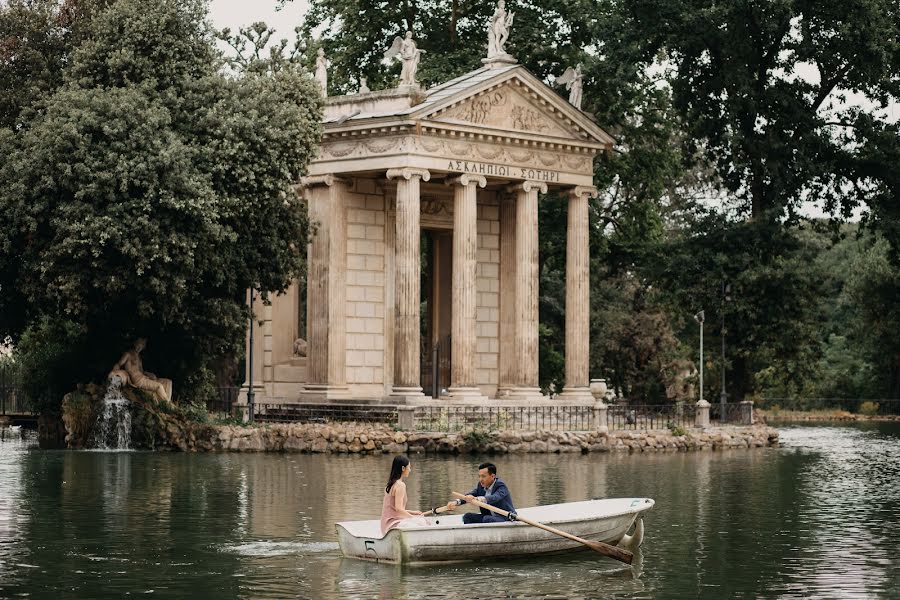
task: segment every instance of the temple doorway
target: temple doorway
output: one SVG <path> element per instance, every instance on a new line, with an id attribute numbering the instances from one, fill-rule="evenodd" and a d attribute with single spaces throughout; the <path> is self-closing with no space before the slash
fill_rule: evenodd
<path id="1" fill-rule="evenodd" d="M 423 229 L 421 240 L 422 257 L 421 302 L 421 385 L 425 395 L 437 398 L 450 386 L 451 348 L 450 335 L 451 331 L 452 273 L 452 251 L 453 235 L 452 230 L 430 229 Z"/>

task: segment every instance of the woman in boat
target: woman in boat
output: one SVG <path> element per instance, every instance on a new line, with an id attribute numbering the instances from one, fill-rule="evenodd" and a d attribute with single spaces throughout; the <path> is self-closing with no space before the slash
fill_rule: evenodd
<path id="1" fill-rule="evenodd" d="M 407 498 L 406 485 L 404 481 L 409 475 L 411 471 L 411 465 L 409 459 L 402 454 L 394 457 L 384 495 L 381 519 L 381 531 L 383 535 L 406 519 L 414 519 L 416 524 L 424 525 L 428 524 L 420 511 L 406 510 Z"/>

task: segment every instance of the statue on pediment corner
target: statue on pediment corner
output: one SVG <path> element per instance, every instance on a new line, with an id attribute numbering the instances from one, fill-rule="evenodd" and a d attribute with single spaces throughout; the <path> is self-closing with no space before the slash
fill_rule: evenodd
<path id="1" fill-rule="evenodd" d="M 402 62 L 400 81 L 400 86 L 407 86 L 411 87 L 418 86 L 415 76 L 421 56 L 425 51 L 417 48 L 416 42 L 413 39 L 413 35 L 412 31 L 407 31 L 404 39 L 396 36 L 390 49 L 385 52 L 384 59 L 388 61 L 398 56 Z"/>
<path id="2" fill-rule="evenodd" d="M 327 96 L 327 83 L 328 73 L 327 75 L 328 62 L 325 56 L 324 49 L 320 47 L 317 51 L 316 65 L 315 68 L 314 77 L 320 88 L 324 96 Z"/>
<path id="3" fill-rule="evenodd" d="M 581 109 L 583 77 L 582 70 L 582 66 L 580 63 L 574 68 L 568 67 L 562 76 L 557 77 L 555 81 L 556 85 L 566 85 L 566 89 L 569 90 L 569 103 L 576 108 Z"/>

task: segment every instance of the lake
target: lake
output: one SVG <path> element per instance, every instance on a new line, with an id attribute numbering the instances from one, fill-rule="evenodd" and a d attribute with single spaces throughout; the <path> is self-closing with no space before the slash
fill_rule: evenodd
<path id="1" fill-rule="evenodd" d="M 845 598 L 900 597 L 900 422 L 830 426 L 789 426 L 781 428 L 782 448 L 689 453 L 465 456 L 412 456 L 413 473 L 409 479 L 410 508 L 426 509 L 447 502 L 452 490 L 466 492 L 474 486 L 478 462 L 493 460 L 519 507 L 600 497 L 649 496 L 657 506 L 647 514 L 645 541 L 631 568 L 589 551 L 558 557 L 409 568 L 342 559 L 336 541 L 334 521 L 378 518 L 391 456 L 187 454 L 43 451 L 31 433 L 0 428 L 0 597 L 63 598 L 119 598 L 126 596 L 263 599 L 270 598 L 727 598 Z"/>

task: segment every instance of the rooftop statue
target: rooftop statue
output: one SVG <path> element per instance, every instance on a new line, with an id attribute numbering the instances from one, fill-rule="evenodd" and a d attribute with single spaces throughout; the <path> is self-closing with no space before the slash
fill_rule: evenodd
<path id="1" fill-rule="evenodd" d="M 415 42 L 412 38 L 413 33 L 407 30 L 405 38 L 395 37 L 394 41 L 391 47 L 384 55 L 384 60 L 390 60 L 398 56 L 402 62 L 402 66 L 400 78 L 400 86 L 417 86 L 418 82 L 416 81 L 415 76 L 421 56 L 425 51 L 418 49 Z"/>
<path id="2" fill-rule="evenodd" d="M 146 341 L 143 337 L 134 342 L 133 348 L 125 352 L 109 373 L 108 378 L 119 377 L 126 383 L 136 388 L 148 391 L 162 403 L 167 403 L 171 401 L 172 383 L 170 379 L 159 378 L 152 373 L 144 371 L 140 354 L 146 346 Z"/>
<path id="3" fill-rule="evenodd" d="M 499 0 L 497 7 L 491 18 L 488 30 L 488 60 L 500 57 L 510 57 L 505 50 L 504 46 L 509 36 L 509 31 L 512 25 L 515 13 L 511 12 L 507 13 L 505 9 L 505 0 Z"/>
<path id="4" fill-rule="evenodd" d="M 324 48 L 318 48 L 316 62 L 314 77 L 321 89 L 323 94 L 327 97 L 327 72 L 328 62 L 325 56 Z"/>
<path id="5" fill-rule="evenodd" d="M 569 99 L 569 103 L 580 110 L 582 99 L 582 82 L 583 78 L 582 69 L 580 62 L 574 69 L 571 67 L 567 68 L 563 75 L 556 78 L 555 83 L 558 85 L 566 84 L 566 89 L 570 90 Z"/>

